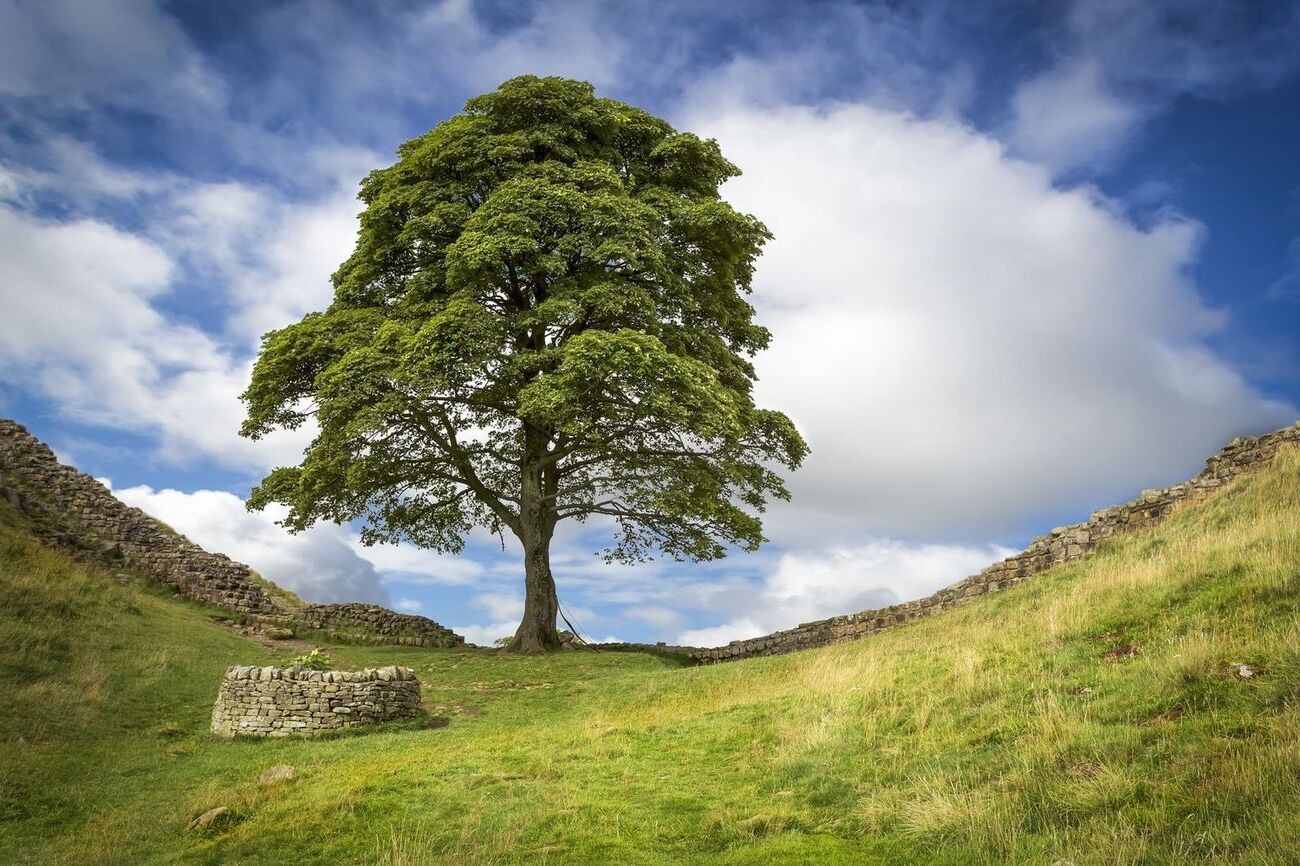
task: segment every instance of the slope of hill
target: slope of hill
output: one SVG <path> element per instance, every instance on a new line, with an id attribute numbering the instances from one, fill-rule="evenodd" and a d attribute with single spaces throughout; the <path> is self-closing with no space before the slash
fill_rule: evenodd
<path id="1" fill-rule="evenodd" d="M 83 561 L 98 562 L 116 573 L 130 573 L 165 584 L 183 597 L 217 606 L 236 619 L 260 626 L 332 634 L 335 638 L 369 642 L 448 647 L 463 645 L 463 638 L 424 616 L 394 612 L 375 605 L 352 603 L 309 604 L 223 554 L 208 552 L 155 518 L 120 501 L 98 480 L 58 461 L 52 450 L 15 421 L 0 418 L 0 498 L 22 517 L 30 535 Z"/>
<path id="2" fill-rule="evenodd" d="M 1300 851 L 1300 451 L 1293 449 L 1201 502 L 1186 504 L 1160 526 L 1107 540 L 1092 557 L 1049 570 L 1034 580 L 862 641 L 715 666 L 679 668 L 668 658 L 637 653 L 575 652 L 529 659 L 469 649 L 342 645 L 329 650 L 346 665 L 402 663 L 419 671 L 430 712 L 450 718 L 446 728 L 407 727 L 318 741 L 218 742 L 205 733 L 211 699 L 226 664 L 267 662 L 267 650 L 213 624 L 209 607 L 165 596 L 145 581 L 124 583 L 34 543 L 11 508 L 0 514 L 0 860 L 21 863 L 961 863 L 1295 863 Z M 184 830 L 190 818 L 223 804 L 234 818 L 208 834 Z M 279 763 L 297 768 L 292 779 L 261 786 L 258 775 Z"/>

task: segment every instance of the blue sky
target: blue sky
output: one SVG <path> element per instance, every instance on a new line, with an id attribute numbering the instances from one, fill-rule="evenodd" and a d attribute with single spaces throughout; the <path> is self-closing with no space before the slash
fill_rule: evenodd
<path id="1" fill-rule="evenodd" d="M 795 499 L 768 514 L 769 547 L 704 566 L 659 561 L 634 568 L 604 566 L 600 526 L 559 538 L 555 557 L 562 602 L 591 636 L 712 643 L 921 594 L 966 575 L 1037 533 L 1149 486 L 1183 479 L 1229 436 L 1280 427 L 1300 414 L 1300 3 L 1277 2 L 627 3 L 193 3 L 0 1 L 0 408 L 129 500 L 315 600 L 367 599 L 418 611 L 484 641 L 512 630 L 522 589 L 511 543 L 477 535 L 459 559 L 406 548 L 362 549 L 350 527 L 319 527 L 294 538 L 239 502 L 266 469 L 292 460 L 302 441 L 290 435 L 256 445 L 238 438 L 239 400 L 259 335 L 329 303 L 328 273 L 350 252 L 357 181 L 403 142 L 457 111 L 466 99 L 520 72 L 576 77 L 718 141 L 744 172 L 723 193 L 776 232 L 757 275 L 754 301 L 775 342 L 759 361 L 759 399 L 792 414 L 814 451 L 792 483 Z"/>

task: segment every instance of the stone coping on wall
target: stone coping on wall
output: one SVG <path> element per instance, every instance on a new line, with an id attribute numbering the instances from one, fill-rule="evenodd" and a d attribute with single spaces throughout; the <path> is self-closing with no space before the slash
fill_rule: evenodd
<path id="1" fill-rule="evenodd" d="M 283 667 L 273 666 L 235 666 L 228 667 L 224 678 L 228 680 L 245 680 L 263 682 L 282 680 L 323 683 L 359 683 L 370 682 L 419 681 L 414 669 L 403 666 L 390 666 L 351 671 L 339 670 L 319 670 L 298 666 Z"/>
<path id="2" fill-rule="evenodd" d="M 251 666 L 230 666 L 224 675 L 213 710 L 211 729 L 216 736 L 227 738 L 240 736 L 263 737 L 306 736 L 353 727 L 415 718 L 420 712 L 420 682 L 414 670 L 408 667 L 392 666 L 354 671 L 331 670 L 323 671 L 299 667 Z"/>

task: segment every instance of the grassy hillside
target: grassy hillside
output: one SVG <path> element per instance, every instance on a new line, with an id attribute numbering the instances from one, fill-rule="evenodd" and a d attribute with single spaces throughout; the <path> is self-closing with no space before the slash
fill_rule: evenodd
<path id="1" fill-rule="evenodd" d="M 1096 556 L 961 608 L 867 640 L 815 651 L 703 668 L 682 668 L 650 655 L 582 652 L 531 660 L 472 650 L 342 647 L 330 650 L 348 665 L 406 663 L 420 671 L 429 705 L 452 715 L 446 729 L 407 728 L 311 742 L 216 743 L 206 735 L 207 713 L 225 665 L 268 661 L 266 651 L 223 630 L 203 610 L 76 566 L 29 543 L 18 528 L 0 528 L 0 860 L 23 863 L 949 863 L 1295 863 L 1300 857 L 1300 453 L 1289 452 L 1269 471 L 1244 480 L 1155 530 L 1110 542 Z M 232 808 L 241 820 L 212 836 L 184 832 L 188 819 L 217 804 Z M 257 775 L 277 763 L 298 768 L 290 781 L 259 787 Z"/>

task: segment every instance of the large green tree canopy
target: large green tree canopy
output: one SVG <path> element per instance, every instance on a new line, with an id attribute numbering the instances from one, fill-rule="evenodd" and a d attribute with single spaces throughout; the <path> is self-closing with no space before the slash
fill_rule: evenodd
<path id="1" fill-rule="evenodd" d="M 768 499 L 789 496 L 775 468 L 798 466 L 807 448 L 788 417 L 752 403 L 753 355 L 770 340 L 745 298 L 767 229 L 719 198 L 719 185 L 738 173 L 716 146 L 629 105 L 596 96 L 587 83 L 525 75 L 468 102 L 463 112 L 401 146 L 397 164 L 371 173 L 361 184 L 361 226 L 355 249 L 333 276 L 334 300 L 328 309 L 266 336 L 245 397 L 249 413 L 241 432 L 253 438 L 315 418 L 319 431 L 299 466 L 275 469 L 255 490 L 249 504 L 285 503 L 288 527 L 298 531 L 318 520 L 361 521 L 366 543 L 406 541 L 443 552 L 458 552 L 473 526 L 514 533 L 524 546 L 528 608 L 515 648 L 533 651 L 555 642 L 554 589 L 547 552 L 557 522 L 603 515 L 616 528 L 607 556 L 624 560 L 643 558 L 657 549 L 678 558 L 715 559 L 731 544 L 753 550 L 762 540 L 759 515 Z"/>

